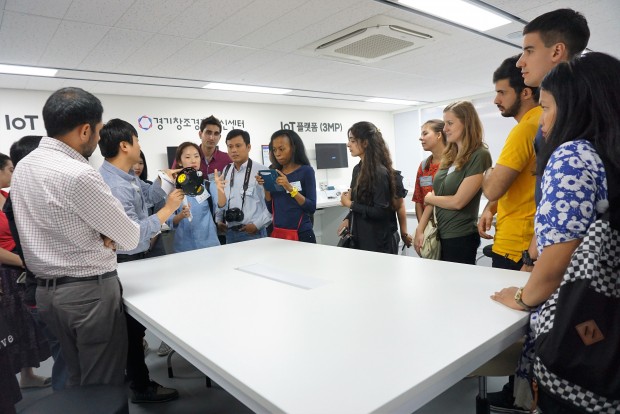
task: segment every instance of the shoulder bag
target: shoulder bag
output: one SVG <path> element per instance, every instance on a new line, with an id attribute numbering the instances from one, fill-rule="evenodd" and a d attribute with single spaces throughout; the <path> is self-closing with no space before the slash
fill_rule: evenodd
<path id="1" fill-rule="evenodd" d="M 436 260 L 440 259 L 441 253 L 441 244 L 438 231 L 436 213 L 436 207 L 433 207 L 433 216 L 429 220 L 425 228 L 424 233 L 424 241 L 422 247 L 420 251 L 420 256 L 424 258 Z"/>
<path id="2" fill-rule="evenodd" d="M 6 321 L 2 311 L 0 309 L 0 353 L 6 348 L 11 345 L 15 342 L 15 337 L 12 330 Z"/>
<path id="3" fill-rule="evenodd" d="M 349 227 L 345 228 L 338 242 L 337 246 L 347 248 L 356 248 L 356 245 L 353 233 L 352 234 L 353 224 L 353 218 L 354 214 L 351 211 L 351 217 L 349 223 Z"/>
<path id="4" fill-rule="evenodd" d="M 302 221 L 304 215 L 303 211 L 299 220 L 298 225 L 296 229 L 292 229 L 280 228 L 275 226 L 275 208 L 273 198 L 272 200 L 273 224 L 273 229 L 271 233 L 270 237 L 282 239 L 286 240 L 299 241 L 299 235 L 298 231 Z"/>
<path id="5" fill-rule="evenodd" d="M 620 404 L 620 231 L 611 227 L 607 212 L 602 218 L 595 221 L 589 228 L 586 236 L 573 254 L 560 286 L 541 308 L 536 331 L 534 373 L 540 386 L 587 411 L 598 411 L 596 407 Z"/>

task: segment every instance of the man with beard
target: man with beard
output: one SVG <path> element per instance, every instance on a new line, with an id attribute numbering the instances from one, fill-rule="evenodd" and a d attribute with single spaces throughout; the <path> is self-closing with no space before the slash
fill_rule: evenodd
<path id="1" fill-rule="evenodd" d="M 492 261 L 492 267 L 516 270 L 520 270 L 523 263 L 522 253 L 528 249 L 533 233 L 535 208 L 534 196 L 535 184 L 535 154 L 532 144 L 538 129 L 538 124 L 542 109 L 538 104 L 538 92 L 536 88 L 526 86 L 520 71 L 516 66 L 519 55 L 505 60 L 495 72 L 493 76 L 496 92 L 495 102 L 503 117 L 513 117 L 518 123 L 511 131 L 505 142 L 504 146 L 495 167 L 487 171 L 483 180 L 483 192 L 489 201 L 478 223 L 478 230 L 481 237 L 488 239 L 494 238 Z M 497 214 L 495 238 L 488 234 L 495 214 Z"/>
<path id="2" fill-rule="evenodd" d="M 48 136 L 41 139 L 39 147 L 20 161 L 13 175 L 11 196 L 15 218 L 26 263 L 37 279 L 36 299 L 39 315 L 59 341 L 69 374 L 68 387 L 95 384 L 123 385 L 127 350 L 127 332 L 114 246 L 124 250 L 137 248 L 140 236 L 140 227 L 127 216 L 119 201 L 114 197 L 99 173 L 88 164 L 88 159 L 96 149 L 102 124 L 103 106 L 95 96 L 79 88 L 64 88 L 52 93 L 43 107 L 43 117 Z"/>

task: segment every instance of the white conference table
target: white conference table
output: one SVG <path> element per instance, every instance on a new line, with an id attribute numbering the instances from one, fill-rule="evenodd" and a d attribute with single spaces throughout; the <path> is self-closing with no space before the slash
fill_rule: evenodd
<path id="1" fill-rule="evenodd" d="M 491 293 L 503 287 L 524 285 L 527 277 L 525 273 L 464 265 L 271 239 L 253 241 L 120 264 L 119 274 L 123 284 L 126 307 L 132 315 L 194 365 L 254 411 L 321 414 L 325 413 L 412 412 L 428 402 L 514 342 L 523 334 L 528 318 L 526 313 L 508 309 L 488 299 Z M 254 265 L 268 267 L 258 272 L 286 279 L 287 283 L 248 273 L 236 268 Z M 317 286 L 305 289 L 294 285 Z"/>

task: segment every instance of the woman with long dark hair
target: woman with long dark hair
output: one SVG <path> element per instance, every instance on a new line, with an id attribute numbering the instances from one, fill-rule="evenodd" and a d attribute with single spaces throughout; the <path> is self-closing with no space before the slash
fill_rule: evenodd
<path id="1" fill-rule="evenodd" d="M 141 149 L 140 154 L 140 156 L 141 160 L 139 161 L 133 166 L 134 174 L 139 177 L 142 181 L 152 184 L 152 182 L 148 180 L 148 169 L 146 159 L 144 154 Z"/>
<path id="2" fill-rule="evenodd" d="M 276 183 L 283 187 L 285 191 L 270 192 L 265 189 L 265 199 L 267 207 L 272 215 L 273 230 L 271 237 L 291 238 L 283 234 L 296 232 L 296 239 L 303 242 L 316 243 L 316 239 L 313 229 L 312 216 L 316 209 L 316 184 L 315 171 L 310 165 L 303 142 L 299 135 L 291 130 L 278 130 L 272 134 L 269 146 L 270 160 L 272 164 L 269 168 L 277 170 L 278 176 Z M 258 174 L 256 178 L 258 184 L 263 185 L 265 180 Z"/>
<path id="3" fill-rule="evenodd" d="M 344 227 L 350 228 L 356 249 L 394 254 L 398 248 L 398 239 L 394 232 L 396 228 L 396 210 L 400 205 L 400 200 L 397 196 L 397 186 L 395 180 L 395 173 L 388 148 L 379 129 L 372 123 L 363 121 L 354 124 L 348 131 L 348 147 L 352 156 L 360 158 L 360 162 L 353 169 L 350 191 L 344 192 L 341 196 L 341 204 L 351 210 L 338 229 L 339 235 Z"/>
<path id="4" fill-rule="evenodd" d="M 535 232 L 539 256 L 525 286 L 507 288 L 495 293 L 491 298 L 514 309 L 533 311 L 530 328 L 532 333 L 526 346 L 522 364 L 534 361 L 534 373 L 538 380 L 539 404 L 545 413 L 576 412 L 587 412 L 615 413 L 620 405 L 620 399 L 605 397 L 576 384 L 572 384 L 546 369 L 537 358 L 533 360 L 533 340 L 549 329 L 555 319 L 562 317 L 556 308 L 561 283 L 570 275 L 567 271 L 572 256 L 593 223 L 609 210 L 611 227 L 617 230 L 620 226 L 620 186 L 617 182 L 620 171 L 620 61 L 602 53 L 591 52 L 572 61 L 559 64 L 542 80 L 540 102 L 543 109 L 541 128 L 545 141 L 538 160 L 538 173 L 542 175 L 542 197 L 535 216 Z M 609 240 L 609 246 L 604 247 L 618 258 L 620 241 Z M 618 271 L 608 274 L 612 286 L 618 287 Z M 589 272 L 585 262 L 581 269 L 572 269 Z M 609 294 L 618 294 L 611 289 Z"/>

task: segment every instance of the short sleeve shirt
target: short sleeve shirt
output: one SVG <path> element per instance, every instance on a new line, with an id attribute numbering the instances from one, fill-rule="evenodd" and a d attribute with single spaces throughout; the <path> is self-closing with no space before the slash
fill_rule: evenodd
<path id="1" fill-rule="evenodd" d="M 455 195 L 464 179 L 474 175 L 481 174 L 489 168 L 492 162 L 490 152 L 482 146 L 473 153 L 467 163 L 457 170 L 453 167 L 441 169 L 436 173 L 433 188 L 436 195 L 441 196 L 448 196 Z M 477 225 L 480 200 L 482 193 L 481 187 L 467 205 L 460 210 L 450 210 L 437 207 L 436 212 L 440 237 L 444 239 L 467 236 L 473 233 L 477 233 Z"/>
<path id="2" fill-rule="evenodd" d="M 539 255 L 544 247 L 585 237 L 589 226 L 601 215 L 606 211 L 609 205 L 608 198 L 608 191 L 605 168 L 592 143 L 581 139 L 568 142 L 561 145 L 554 151 L 545 168 L 542 180 L 542 198 L 536 213 L 535 226 Z"/>
<path id="3" fill-rule="evenodd" d="M 440 163 L 429 163 L 427 157 L 420 165 L 418 169 L 412 201 L 416 203 L 424 203 L 424 199 L 426 195 L 433 190 L 433 180 L 439 168 Z"/>
<path id="4" fill-rule="evenodd" d="M 534 231 L 534 218 L 536 207 L 534 196 L 536 181 L 535 171 L 536 167 L 536 159 L 532 143 L 539 127 L 539 119 L 543 109 L 539 105 L 528 111 L 511 131 L 506 140 L 496 164 L 507 167 L 519 173 L 514 181 L 503 196 L 498 201 L 496 230 L 493 247 L 493 251 L 502 256 L 506 256 L 517 263 L 520 259 L 522 251 L 528 248 Z"/>

